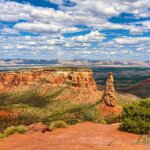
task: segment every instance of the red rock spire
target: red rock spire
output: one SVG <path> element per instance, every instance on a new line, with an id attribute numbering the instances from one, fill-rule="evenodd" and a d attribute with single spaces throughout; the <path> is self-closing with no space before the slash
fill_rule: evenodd
<path id="1" fill-rule="evenodd" d="M 114 83 L 113 74 L 110 72 L 108 76 L 108 78 L 106 82 L 105 90 L 103 98 L 103 100 L 107 106 L 114 107 L 116 106 L 116 99 L 115 94 Z"/>

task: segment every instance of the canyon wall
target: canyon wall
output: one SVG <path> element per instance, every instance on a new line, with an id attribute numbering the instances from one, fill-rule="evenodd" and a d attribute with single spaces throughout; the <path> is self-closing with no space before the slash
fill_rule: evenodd
<path id="1" fill-rule="evenodd" d="M 53 87 L 69 85 L 72 90 L 73 90 L 72 95 L 76 96 L 74 94 L 75 92 L 77 96 L 79 95 L 83 95 L 81 99 L 78 101 L 82 101 L 82 99 L 84 99 L 83 101 L 93 101 L 99 100 L 101 96 L 101 92 L 99 90 L 98 92 L 97 86 L 94 79 L 93 80 L 92 71 L 88 69 L 55 69 L 35 69 L 33 70 L 26 71 L 10 72 L 0 72 L 0 92 L 5 91 L 10 91 L 16 88 L 25 86 L 29 86 L 33 84 L 41 84 L 41 87 L 44 83 L 45 84 L 49 87 Z"/>
<path id="2" fill-rule="evenodd" d="M 29 85 L 36 82 L 42 81 L 47 83 L 51 85 L 60 85 L 70 83 L 72 86 L 80 88 L 88 88 L 95 91 L 97 90 L 97 87 L 95 82 L 92 76 L 92 72 L 89 70 L 85 70 L 73 71 L 69 70 L 63 71 L 43 70 L 36 70 L 38 71 L 33 71 L 8 72 L 4 72 L 6 73 L 1 72 L 0 75 L 0 91 L 3 90 L 5 90 L 13 88 L 17 86 Z"/>

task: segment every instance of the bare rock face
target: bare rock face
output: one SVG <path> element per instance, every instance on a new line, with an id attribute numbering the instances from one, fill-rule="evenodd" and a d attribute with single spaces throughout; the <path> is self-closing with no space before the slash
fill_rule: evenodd
<path id="1" fill-rule="evenodd" d="M 69 99 L 74 102 L 79 102 L 83 103 L 94 102 L 98 100 L 102 95 L 100 91 L 97 88 L 97 86 L 95 80 L 93 79 L 92 72 L 90 69 L 76 69 L 72 68 L 68 69 L 69 68 L 62 69 L 45 68 L 41 69 L 34 69 L 25 71 L 11 72 L 0 72 L 0 92 L 7 92 L 20 89 L 34 85 L 40 85 L 40 87 L 43 87 L 43 91 L 48 91 L 49 89 L 53 89 L 59 87 L 67 87 L 70 89 L 67 89 L 65 93 L 61 95 L 61 99 L 64 99 L 69 100 Z"/>
<path id="2" fill-rule="evenodd" d="M 110 72 L 106 83 L 105 90 L 103 98 L 103 100 L 107 106 L 114 107 L 116 106 L 116 101 L 115 92 L 114 85 L 113 74 L 111 73 Z"/>
<path id="3" fill-rule="evenodd" d="M 0 91 L 7 90 L 7 89 L 9 90 L 13 88 L 18 86 L 29 85 L 33 83 L 41 81 L 45 82 L 50 85 L 56 85 L 69 84 L 73 86 L 73 87 L 82 88 L 88 88 L 93 91 L 97 91 L 97 87 L 95 82 L 92 76 L 92 72 L 89 70 L 71 71 L 72 70 L 59 71 L 55 71 L 48 69 L 50 70 L 36 70 L 32 71 L 16 72 L 10 72 L 2 73 L 0 71 Z M 42 85 L 42 82 L 41 83 Z"/>

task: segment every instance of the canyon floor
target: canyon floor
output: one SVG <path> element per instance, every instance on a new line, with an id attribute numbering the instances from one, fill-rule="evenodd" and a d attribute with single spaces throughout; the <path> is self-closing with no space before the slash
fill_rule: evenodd
<path id="1" fill-rule="evenodd" d="M 71 126 L 65 129 L 57 129 L 51 132 L 41 133 L 28 134 L 20 135 L 13 135 L 7 138 L 0 140 L 0 149 L 3 150 L 136 150 L 147 150 L 150 148 L 148 145 L 144 144 L 137 144 L 138 138 L 139 140 L 139 135 L 131 134 L 132 133 L 123 132 L 118 130 L 118 125 L 116 124 L 112 125 L 108 125 L 96 124 L 90 122 L 86 122 L 84 123 L 83 123 Z"/>

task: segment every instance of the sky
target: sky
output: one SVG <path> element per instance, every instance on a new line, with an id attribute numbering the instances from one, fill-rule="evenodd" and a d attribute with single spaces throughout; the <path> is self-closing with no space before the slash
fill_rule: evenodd
<path id="1" fill-rule="evenodd" d="M 150 60 L 150 0 L 0 0 L 0 59 L 15 59 L 19 58 L 26 59 L 57 59 L 61 60 L 65 59 L 70 60 L 79 59 L 102 60 L 134 60 L 143 61 Z"/>

